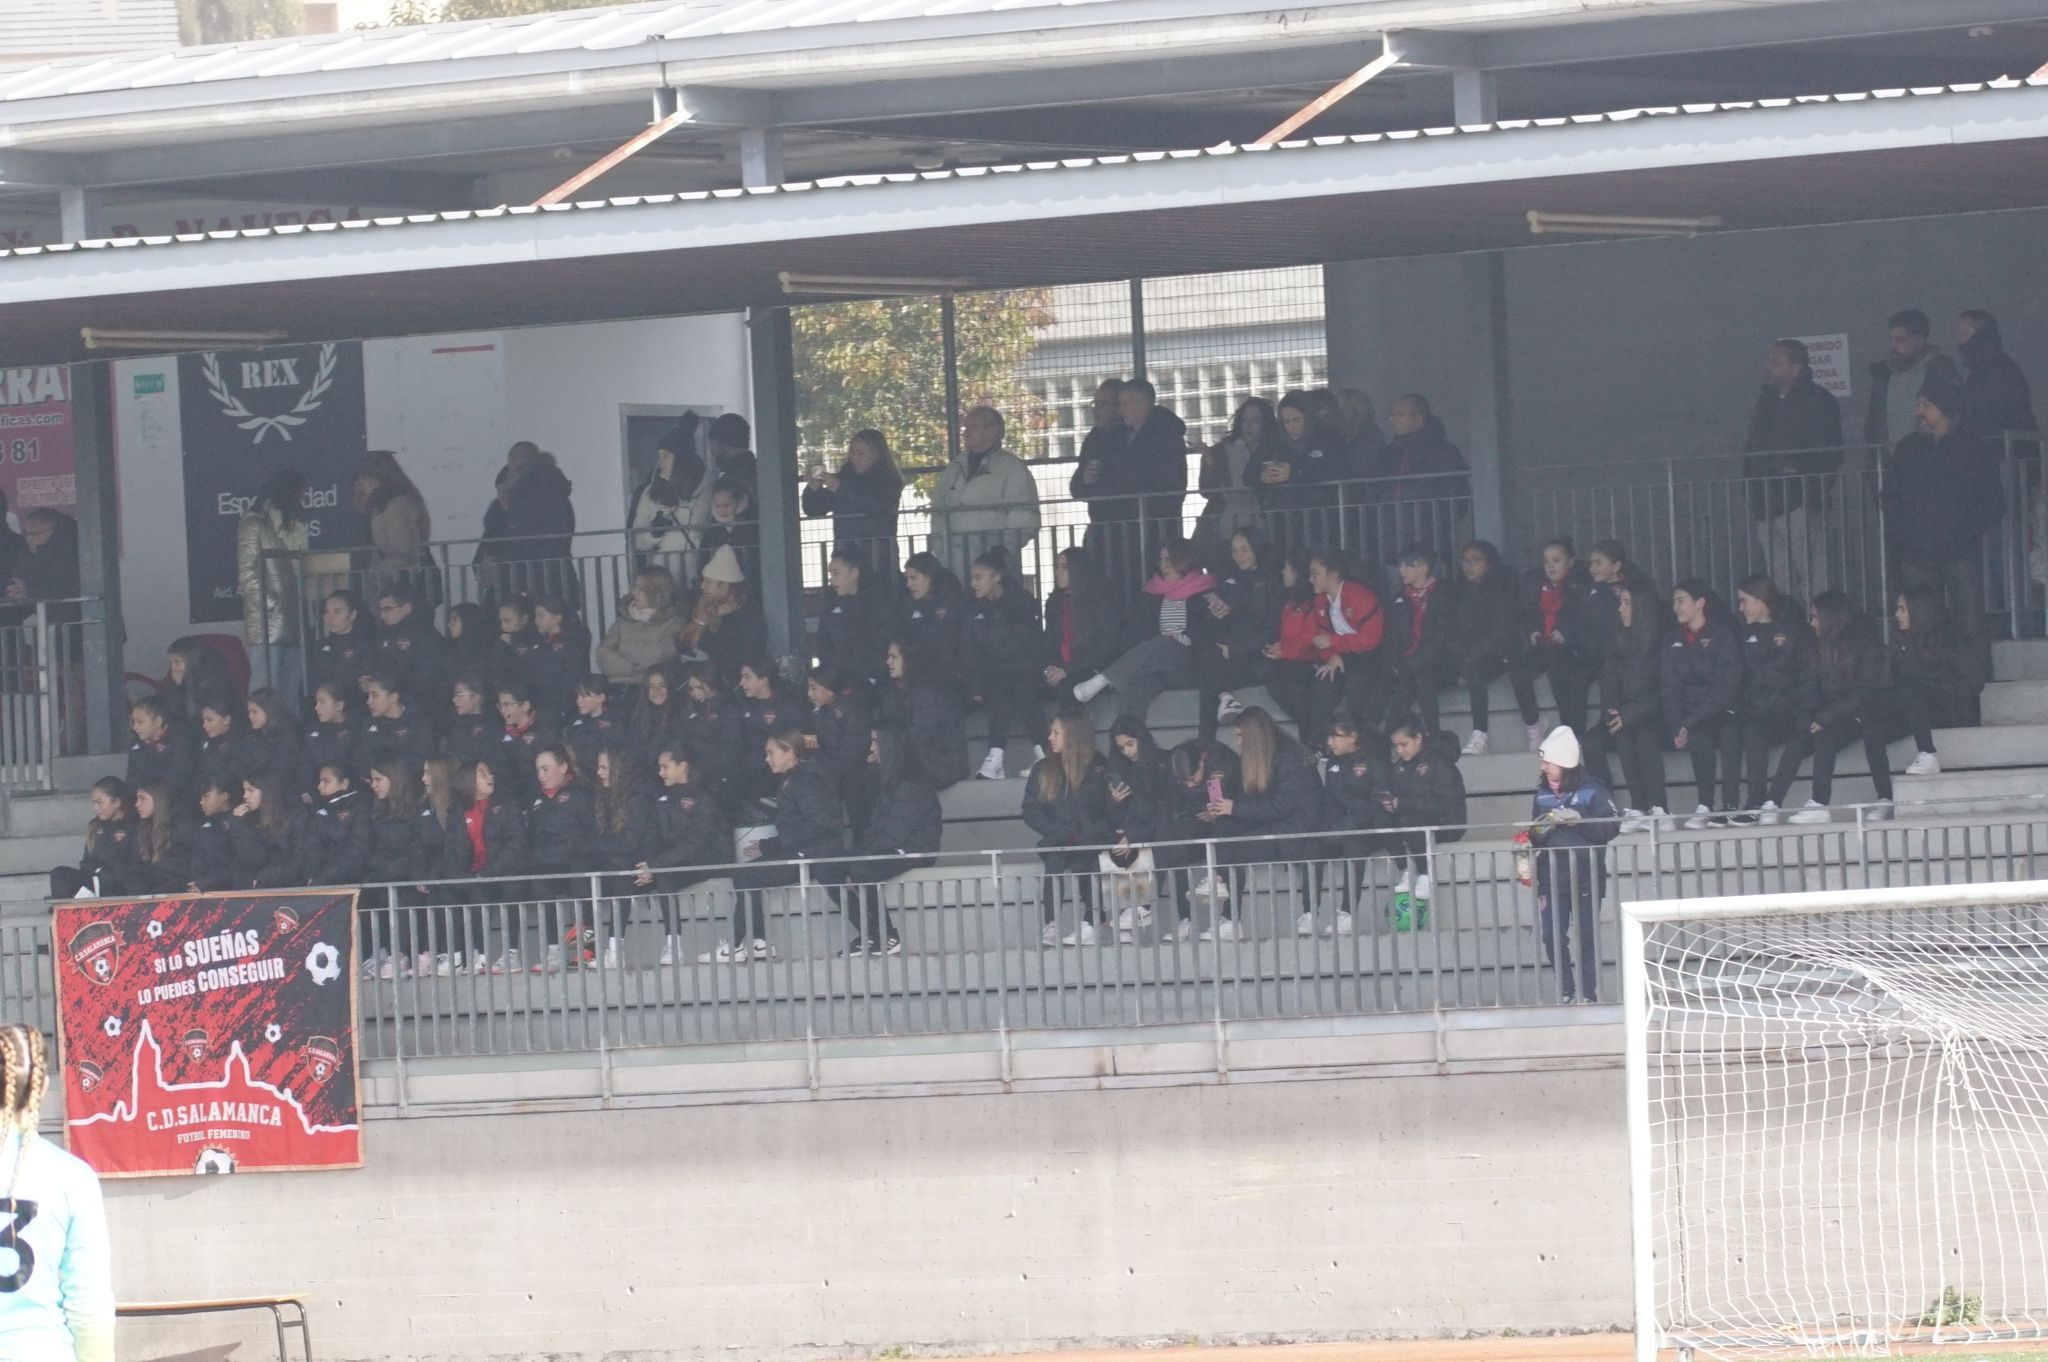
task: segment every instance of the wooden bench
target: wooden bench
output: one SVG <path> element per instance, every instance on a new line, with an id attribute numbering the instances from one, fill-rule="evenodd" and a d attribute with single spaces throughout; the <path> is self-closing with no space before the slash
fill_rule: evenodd
<path id="1" fill-rule="evenodd" d="M 294 1295 L 271 1295 L 229 1299 L 117 1304 L 117 1319 L 149 1319 L 244 1311 L 269 1311 L 277 1336 L 279 1362 L 291 1362 L 287 1349 L 286 1330 L 295 1328 L 301 1340 L 302 1362 L 311 1362 L 310 1330 L 302 1298 Z"/>

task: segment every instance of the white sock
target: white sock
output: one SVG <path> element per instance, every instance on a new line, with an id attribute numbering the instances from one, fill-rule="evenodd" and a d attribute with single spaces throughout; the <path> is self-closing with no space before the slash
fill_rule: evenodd
<path id="1" fill-rule="evenodd" d="M 1090 701 L 1110 686 L 1106 675 L 1098 674 L 1075 686 L 1074 693 L 1076 700 L 1085 703 Z"/>

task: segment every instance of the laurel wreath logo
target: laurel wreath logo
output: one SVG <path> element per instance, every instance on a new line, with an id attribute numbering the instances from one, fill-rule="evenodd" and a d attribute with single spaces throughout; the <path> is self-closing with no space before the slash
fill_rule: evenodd
<path id="1" fill-rule="evenodd" d="M 288 442 L 292 437 L 292 429 L 305 424 L 308 415 L 319 408 L 325 393 L 332 385 L 338 362 L 338 349 L 335 343 L 322 344 L 317 370 L 312 384 L 291 411 L 273 416 L 264 416 L 253 412 L 228 390 L 219 367 L 217 354 L 209 352 L 202 358 L 202 369 L 210 394 L 220 406 L 223 414 L 241 429 L 255 431 L 253 443 L 259 445 L 273 430 Z"/>

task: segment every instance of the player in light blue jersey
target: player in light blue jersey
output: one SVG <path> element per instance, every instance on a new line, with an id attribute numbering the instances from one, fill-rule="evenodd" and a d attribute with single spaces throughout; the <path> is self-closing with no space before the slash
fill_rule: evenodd
<path id="1" fill-rule="evenodd" d="M 39 1031 L 13 1023 L 0 1026 L 0 1178 L 5 1178 L 5 1198 L 0 1200 L 0 1362 L 114 1362 L 114 1312 L 109 1241 L 100 1186 L 93 1169 L 37 1133 L 40 1109 L 48 1084 L 45 1043 Z"/>

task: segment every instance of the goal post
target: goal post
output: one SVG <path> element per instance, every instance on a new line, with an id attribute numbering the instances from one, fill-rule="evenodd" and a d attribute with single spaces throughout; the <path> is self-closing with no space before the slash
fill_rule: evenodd
<path id="1" fill-rule="evenodd" d="M 1625 903 L 1622 940 L 1636 1357 L 1643 1362 L 1671 1353 L 1716 1358 L 1868 1356 L 2015 1340 L 2048 1341 L 2048 881 Z"/>

